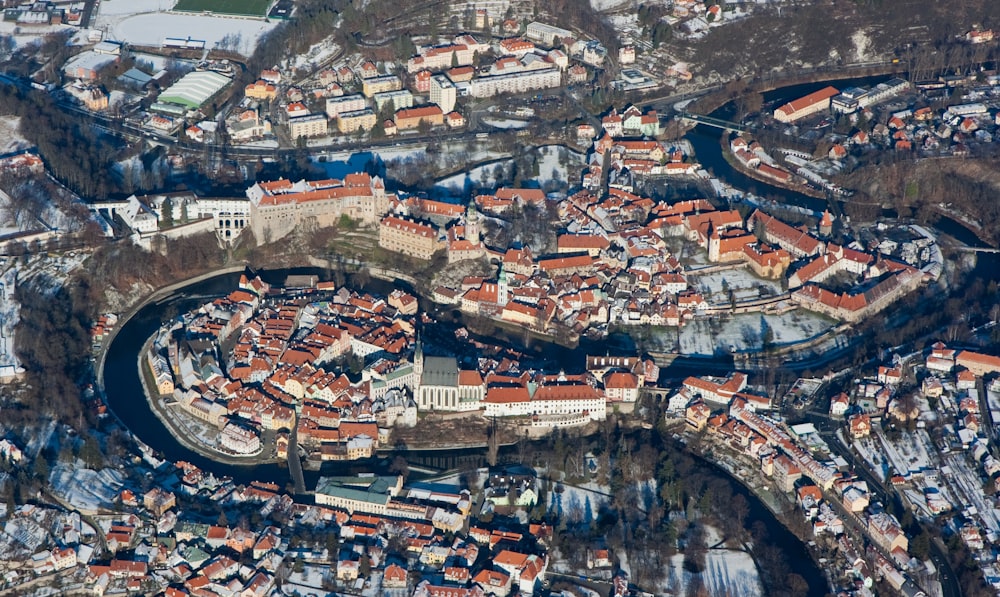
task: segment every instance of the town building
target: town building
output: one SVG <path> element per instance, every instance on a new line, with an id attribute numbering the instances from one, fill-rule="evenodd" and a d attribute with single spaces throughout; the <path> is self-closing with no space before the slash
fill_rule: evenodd
<path id="1" fill-rule="evenodd" d="M 817 113 L 829 110 L 832 98 L 840 93 L 836 88 L 829 86 L 783 105 L 774 110 L 773 117 L 778 121 L 784 123 L 790 123 Z"/>
<path id="2" fill-rule="evenodd" d="M 457 97 L 457 90 L 453 82 L 443 75 L 438 74 L 432 77 L 430 83 L 430 102 L 439 106 L 443 113 L 448 113 L 454 110 Z M 397 106 L 400 107 L 409 107 L 407 106 Z"/>
<path id="3" fill-rule="evenodd" d="M 419 127 L 422 123 L 426 123 L 431 126 L 441 125 L 444 121 L 444 113 L 440 107 L 435 105 L 425 106 L 405 109 L 397 111 L 394 119 L 398 130 L 402 131 L 412 129 Z"/>
<path id="4" fill-rule="evenodd" d="M 310 114 L 291 118 L 290 117 L 288 122 L 289 126 L 289 134 L 292 139 L 297 139 L 301 137 L 313 137 L 324 136 L 328 134 L 328 118 L 323 114 Z"/>
<path id="5" fill-rule="evenodd" d="M 436 251 L 443 248 L 438 230 L 432 225 L 417 222 L 396 216 L 387 216 L 381 220 L 379 227 L 379 246 L 384 249 L 419 259 L 430 260 Z"/>
<path id="6" fill-rule="evenodd" d="M 361 174 L 349 174 L 343 180 L 307 181 L 294 182 L 285 180 L 257 183 L 247 189 L 247 195 L 250 201 L 250 217 L 251 227 L 257 242 L 272 242 L 287 235 L 300 223 L 310 221 L 321 227 L 336 225 L 343 215 L 367 225 L 376 225 L 380 216 L 388 211 L 391 197 L 386 194 L 382 178 Z"/>

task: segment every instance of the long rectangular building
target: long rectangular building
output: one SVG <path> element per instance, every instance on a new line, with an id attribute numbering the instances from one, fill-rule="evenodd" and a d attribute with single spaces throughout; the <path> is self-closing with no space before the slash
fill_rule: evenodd
<path id="1" fill-rule="evenodd" d="M 273 242 L 291 233 L 299 223 L 309 222 L 320 227 L 337 225 L 342 216 L 347 216 L 365 225 L 374 225 L 380 216 L 389 210 L 390 201 L 381 178 L 362 173 L 348 174 L 343 180 L 301 181 L 296 183 L 286 180 L 257 183 L 247 189 L 247 196 L 250 201 L 250 218 L 252 230 L 258 243 Z"/>
<path id="2" fill-rule="evenodd" d="M 440 235 L 434 226 L 417 222 L 394 216 L 386 216 L 381 222 L 379 228 L 379 246 L 387 250 L 399 253 L 420 259 L 429 260 L 438 249 L 443 248 L 443 244 L 440 239 Z"/>
<path id="3" fill-rule="evenodd" d="M 830 109 L 831 99 L 839 94 L 839 90 L 831 86 L 825 88 L 783 105 L 774 111 L 774 118 L 780 122 L 790 123 L 810 115 Z"/>
<path id="4" fill-rule="evenodd" d="M 478 98 L 492 97 L 499 94 L 512 93 L 523 93 L 534 90 L 558 87 L 562 84 L 562 78 L 561 71 L 556 67 L 546 69 L 489 76 L 474 78 L 469 84 L 469 95 Z"/>

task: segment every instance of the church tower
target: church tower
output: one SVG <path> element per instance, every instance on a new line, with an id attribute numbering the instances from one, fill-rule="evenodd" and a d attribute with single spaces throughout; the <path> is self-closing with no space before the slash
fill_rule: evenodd
<path id="1" fill-rule="evenodd" d="M 413 360 L 413 368 L 415 376 L 415 382 L 416 386 L 415 395 L 418 390 L 421 382 L 424 362 L 424 358 L 421 339 L 418 331 L 417 335 Z"/>
<path id="2" fill-rule="evenodd" d="M 708 223 L 707 239 L 708 259 L 711 262 L 718 262 L 720 259 L 720 240 L 719 235 L 715 230 L 713 222 L 710 220 Z"/>
<path id="3" fill-rule="evenodd" d="M 497 301 L 499 305 L 506 305 L 509 299 L 509 290 L 507 277 L 507 273 L 502 263 L 498 276 L 497 291 Z"/>

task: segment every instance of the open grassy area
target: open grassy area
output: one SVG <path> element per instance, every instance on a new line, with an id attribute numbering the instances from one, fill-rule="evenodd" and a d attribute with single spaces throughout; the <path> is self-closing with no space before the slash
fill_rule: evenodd
<path id="1" fill-rule="evenodd" d="M 258 16 L 264 17 L 272 0 L 179 0 L 173 10 L 188 12 L 201 12 L 208 11 L 219 14 Z"/>

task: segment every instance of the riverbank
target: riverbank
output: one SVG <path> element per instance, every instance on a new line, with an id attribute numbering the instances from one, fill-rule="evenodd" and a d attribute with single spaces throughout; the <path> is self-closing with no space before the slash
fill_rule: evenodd
<path id="1" fill-rule="evenodd" d="M 150 387 L 149 381 L 150 374 L 145 357 L 151 347 L 154 338 L 151 336 L 144 344 L 142 349 L 137 358 L 137 366 L 140 372 L 139 378 L 143 388 L 144 397 L 151 411 L 179 442 L 187 448 L 203 456 L 224 464 L 243 466 L 267 464 L 276 464 L 283 461 L 276 458 L 262 458 L 267 448 L 266 444 L 258 454 L 242 456 L 225 453 L 201 441 L 197 441 L 201 434 L 198 430 L 192 428 L 185 422 L 178 419 L 185 414 L 171 412 L 158 393 Z"/>
<path id="2" fill-rule="evenodd" d="M 736 159 L 729 148 L 725 132 L 720 138 L 720 147 L 723 158 L 729 165 L 746 176 L 762 183 L 817 199 L 823 200 L 827 199 L 825 193 L 807 185 L 803 184 L 783 183 L 773 178 L 765 176 L 755 169 L 747 167 Z"/>

